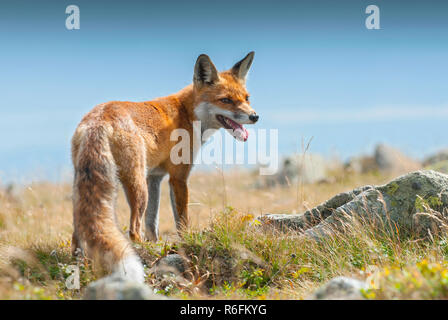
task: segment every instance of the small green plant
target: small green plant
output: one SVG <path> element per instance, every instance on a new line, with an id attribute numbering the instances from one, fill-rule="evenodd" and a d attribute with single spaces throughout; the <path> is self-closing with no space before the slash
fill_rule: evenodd
<path id="1" fill-rule="evenodd" d="M 425 197 L 417 196 L 415 201 L 415 205 L 414 205 L 418 213 L 419 212 L 425 212 L 433 210 L 437 210 L 444 205 L 443 204 L 442 200 L 438 197 L 434 196 L 429 196 Z"/>

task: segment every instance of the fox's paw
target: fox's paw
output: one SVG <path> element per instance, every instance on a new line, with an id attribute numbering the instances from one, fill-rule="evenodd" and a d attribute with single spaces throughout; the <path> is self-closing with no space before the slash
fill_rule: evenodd
<path id="1" fill-rule="evenodd" d="M 134 232 L 130 232 L 129 235 L 130 239 L 134 242 L 138 242 L 140 243 L 144 242 L 144 236 L 139 233 Z"/>
<path id="2" fill-rule="evenodd" d="M 146 240 L 152 242 L 157 242 L 158 238 L 158 236 L 157 232 L 152 231 L 150 230 L 146 230 L 145 235 Z"/>

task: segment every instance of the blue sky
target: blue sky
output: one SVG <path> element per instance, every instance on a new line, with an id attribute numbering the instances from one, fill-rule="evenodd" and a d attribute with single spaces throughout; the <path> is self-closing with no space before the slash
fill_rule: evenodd
<path id="1" fill-rule="evenodd" d="M 448 5 L 446 1 L 355 0 L 351 1 L 131 1 L 15 1 L 0 1 L 0 138 L 0 176 L 3 182 L 28 177 L 59 179 L 62 168 L 70 168 L 70 138 L 80 118 L 96 104 L 111 100 L 143 101 L 172 93 L 190 83 L 195 59 L 200 53 L 207 53 L 219 69 L 228 68 L 252 49 L 256 54 L 248 82 L 253 106 L 261 116 L 256 128 L 279 128 L 279 147 L 282 155 L 300 149 L 301 140 L 314 137 L 309 150 L 326 155 L 338 155 L 342 159 L 371 150 L 376 142 L 390 143 L 418 159 L 448 144 L 446 125 L 448 118 L 448 62 Z M 81 13 L 81 29 L 69 31 L 65 27 L 65 7 L 71 4 L 79 5 Z M 370 3 L 380 7 L 381 30 L 365 29 L 365 9 Z"/>

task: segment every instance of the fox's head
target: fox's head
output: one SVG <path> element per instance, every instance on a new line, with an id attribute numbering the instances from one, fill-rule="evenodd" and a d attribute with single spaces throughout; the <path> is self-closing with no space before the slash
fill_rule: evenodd
<path id="1" fill-rule="evenodd" d="M 198 57 L 194 71 L 193 84 L 195 93 L 194 112 L 197 120 L 201 121 L 202 128 L 207 129 L 213 129 L 226 128 L 237 140 L 246 141 L 248 137 L 248 133 L 242 124 L 252 124 L 258 121 L 259 117 L 250 105 L 248 93 L 245 86 L 246 78 L 254 57 L 254 52 L 250 52 L 247 56 L 233 66 L 229 71 L 218 72 L 211 60 L 207 55 L 203 54 Z"/>

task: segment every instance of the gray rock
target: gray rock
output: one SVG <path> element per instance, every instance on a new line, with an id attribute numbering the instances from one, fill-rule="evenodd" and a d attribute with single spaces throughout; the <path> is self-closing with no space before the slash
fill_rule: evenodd
<path id="1" fill-rule="evenodd" d="M 146 285 L 115 275 L 111 275 L 100 279 L 90 284 L 86 289 L 84 299 L 89 300 L 164 300 L 168 298 L 162 295 L 155 294 L 151 288 Z"/>
<path id="2" fill-rule="evenodd" d="M 393 173 L 397 173 L 399 174 L 416 170 L 421 168 L 420 164 L 402 153 L 398 150 L 390 146 L 382 144 L 378 144 L 375 149 L 374 158 L 379 170 L 383 172 Z"/>
<path id="3" fill-rule="evenodd" d="M 447 223 L 446 218 L 441 213 L 433 211 L 434 212 L 427 212 L 417 213 L 413 216 L 414 220 L 414 228 L 415 232 L 419 237 L 423 237 L 425 238 L 434 236 L 447 231 Z"/>
<path id="4" fill-rule="evenodd" d="M 188 264 L 187 260 L 179 254 L 170 254 L 157 261 L 155 265 L 151 268 L 149 272 L 154 274 L 156 277 L 161 278 L 166 275 L 173 276 L 182 276 L 185 272 L 187 270 Z"/>
<path id="5" fill-rule="evenodd" d="M 429 212 L 435 215 L 439 214 L 438 219 L 443 222 L 445 218 L 440 213 L 448 210 L 448 175 L 432 171 L 417 171 L 399 177 L 384 185 L 375 187 L 368 186 L 338 195 L 317 207 L 302 214 L 296 215 L 264 215 L 260 220 L 267 224 L 283 227 L 291 227 L 295 229 L 305 229 L 304 235 L 317 240 L 331 234 L 336 230 L 342 230 L 344 225 L 351 223 L 353 215 L 367 220 L 383 222 L 376 225 L 392 229 L 391 224 L 405 231 L 415 232 L 427 227 L 414 217 L 416 213 Z"/>
<path id="6" fill-rule="evenodd" d="M 367 285 L 363 282 L 356 279 L 345 277 L 336 277 L 331 280 L 318 289 L 309 297 L 306 299 L 313 300 L 360 300 L 364 299 L 362 294 L 362 290 L 368 289 Z"/>
<path id="7" fill-rule="evenodd" d="M 358 188 L 348 192 L 341 193 L 312 209 L 300 214 L 270 214 L 258 217 L 258 220 L 267 224 L 273 225 L 282 229 L 289 229 L 302 230 L 307 229 L 318 224 L 323 220 L 327 218 L 332 214 L 334 210 L 351 201 L 361 193 L 374 188 L 373 186 L 363 186 L 365 187 Z"/>

